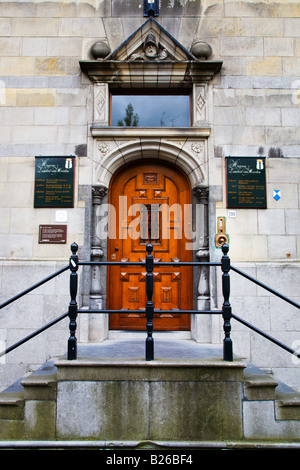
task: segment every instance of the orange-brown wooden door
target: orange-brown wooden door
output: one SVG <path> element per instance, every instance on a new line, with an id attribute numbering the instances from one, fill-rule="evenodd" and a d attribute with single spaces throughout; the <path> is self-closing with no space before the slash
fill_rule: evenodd
<path id="1" fill-rule="evenodd" d="M 145 261 L 146 245 L 150 240 L 153 245 L 154 267 L 154 288 L 153 301 L 155 310 L 154 319 L 154 330 L 190 330 L 190 315 L 177 312 L 192 308 L 192 266 L 154 266 L 157 261 L 192 261 L 192 252 L 186 249 L 186 231 L 190 223 L 187 217 L 187 207 L 191 202 L 191 188 L 186 176 L 171 165 L 149 161 L 123 167 L 112 180 L 109 195 L 110 210 L 109 219 L 108 261 Z M 146 309 L 146 271 L 144 266 L 108 266 L 107 305 L 108 309 L 124 309 L 120 314 L 110 313 L 109 329 L 128 330 L 146 330 L 146 317 L 144 313 L 135 313 L 130 311 Z M 164 313 L 167 309 L 170 313 Z"/>

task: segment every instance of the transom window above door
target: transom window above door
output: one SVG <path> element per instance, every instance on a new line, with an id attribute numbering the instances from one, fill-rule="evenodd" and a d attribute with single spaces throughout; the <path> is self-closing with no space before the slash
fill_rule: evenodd
<path id="1" fill-rule="evenodd" d="M 191 126 L 191 106 L 190 104 L 191 98 L 189 94 L 154 94 L 111 94 L 111 105 L 110 126 L 141 127 L 187 127 Z"/>

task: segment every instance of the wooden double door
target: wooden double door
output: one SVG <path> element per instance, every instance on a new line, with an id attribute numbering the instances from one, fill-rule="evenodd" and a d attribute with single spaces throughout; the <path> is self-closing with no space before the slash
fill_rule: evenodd
<path id="1" fill-rule="evenodd" d="M 139 162 L 132 165 L 123 167 L 112 180 L 109 193 L 110 210 L 109 215 L 108 261 L 144 261 L 146 256 L 146 245 L 150 240 L 153 245 L 154 267 L 154 288 L 153 301 L 155 310 L 154 319 L 154 330 L 190 330 L 190 315 L 178 311 L 192 309 L 192 266 L 154 266 L 157 261 L 192 261 L 192 250 L 186 250 L 187 232 L 191 227 L 191 188 L 187 177 L 171 164 L 149 161 Z M 146 314 L 131 311 L 144 310 L 146 303 L 146 271 L 144 266 L 124 266 L 109 266 L 107 278 L 107 308 L 112 309 L 123 309 L 121 314 L 110 313 L 109 328 L 113 330 L 146 330 Z"/>

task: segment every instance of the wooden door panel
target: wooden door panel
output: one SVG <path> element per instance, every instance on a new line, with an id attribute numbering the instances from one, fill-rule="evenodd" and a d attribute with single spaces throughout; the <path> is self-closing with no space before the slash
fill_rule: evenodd
<path id="1" fill-rule="evenodd" d="M 183 226 L 183 212 L 184 204 L 190 204 L 191 188 L 185 175 L 169 165 L 150 162 L 143 162 L 125 168 L 114 177 L 110 189 L 110 204 L 115 208 L 114 215 L 120 216 L 117 221 L 109 217 L 109 223 L 116 223 L 116 239 L 108 239 L 108 261 L 145 261 L 146 246 L 150 239 L 153 245 L 154 267 L 154 287 L 153 300 L 156 311 L 154 317 L 154 330 L 187 330 L 190 326 L 190 318 L 188 314 L 180 314 L 178 310 L 191 309 L 192 301 L 192 268 L 187 266 L 158 266 L 155 262 L 164 261 L 191 261 L 191 251 L 184 250 L 186 241 Z M 130 311 L 146 309 L 146 292 L 145 285 L 146 273 L 144 267 L 140 268 L 125 265 L 109 267 L 108 272 L 107 300 L 109 309 L 123 309 L 122 314 L 110 314 L 110 329 L 145 330 L 146 324 L 145 314 Z"/>

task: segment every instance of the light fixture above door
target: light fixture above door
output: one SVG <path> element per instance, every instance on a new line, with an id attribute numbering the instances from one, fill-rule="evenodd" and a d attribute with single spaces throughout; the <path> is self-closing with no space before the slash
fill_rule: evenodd
<path id="1" fill-rule="evenodd" d="M 159 0 L 144 0 L 144 16 L 148 17 L 149 16 L 159 16 Z"/>

